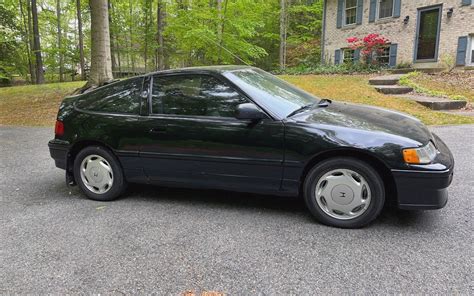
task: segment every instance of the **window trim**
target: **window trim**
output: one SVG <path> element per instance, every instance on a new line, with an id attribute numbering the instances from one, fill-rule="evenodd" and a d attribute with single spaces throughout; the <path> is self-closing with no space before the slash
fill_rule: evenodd
<path id="1" fill-rule="evenodd" d="M 342 54 L 341 60 L 341 64 L 345 64 L 346 63 L 345 54 L 346 50 L 352 51 L 352 57 L 350 61 L 351 63 L 355 63 L 356 62 L 356 58 L 355 55 L 356 51 L 353 49 L 347 47 L 345 48 L 341 48 L 341 56 Z"/>
<path id="2" fill-rule="evenodd" d="M 355 6 L 353 6 L 349 8 L 347 8 L 347 1 L 349 0 L 344 0 L 343 11 L 343 26 L 353 26 L 357 25 L 358 1 L 358 0 L 355 1 Z M 346 17 L 346 13 L 348 9 L 355 9 L 355 18 L 354 23 L 349 23 L 351 24 L 346 23 L 347 18 Z"/>
<path id="3" fill-rule="evenodd" d="M 392 2 L 392 14 L 389 16 L 384 17 L 380 17 L 380 11 L 381 1 L 383 0 L 377 0 L 376 11 L 376 20 L 384 20 L 394 18 L 395 6 L 395 0 L 391 0 Z"/>
<path id="4" fill-rule="evenodd" d="M 225 77 L 212 72 L 202 71 L 185 71 L 187 72 L 169 73 L 153 73 L 149 75 L 150 79 L 149 78 L 150 88 L 147 100 L 148 112 L 147 116 L 155 118 L 167 118 L 190 119 L 206 119 L 216 121 L 226 121 L 241 122 L 243 121 L 233 117 L 210 116 L 194 115 L 163 114 L 161 114 L 152 112 L 152 100 L 153 84 L 155 77 L 170 77 L 175 76 L 198 75 L 209 76 L 215 78 L 220 82 L 228 85 L 240 95 L 258 107 L 261 111 L 267 115 L 268 119 L 275 121 L 275 118 L 268 111 L 263 108 L 258 104 L 249 96 L 233 83 Z"/>

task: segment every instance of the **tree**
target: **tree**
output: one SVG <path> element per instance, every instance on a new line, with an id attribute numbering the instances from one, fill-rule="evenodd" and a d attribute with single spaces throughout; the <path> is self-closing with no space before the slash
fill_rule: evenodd
<path id="1" fill-rule="evenodd" d="M 82 28 L 81 4 L 81 0 L 76 0 L 76 8 L 77 22 L 78 36 L 79 46 L 80 64 L 81 78 L 82 80 L 86 80 L 85 66 L 84 49 L 83 35 Z"/>
<path id="2" fill-rule="evenodd" d="M 61 5 L 60 0 L 56 0 L 56 5 L 57 25 L 57 41 L 59 60 L 59 78 L 60 82 L 64 82 L 64 70 L 62 46 L 62 40 L 61 19 Z"/>
<path id="3" fill-rule="evenodd" d="M 157 56 L 157 62 L 158 70 L 163 70 L 166 68 L 164 50 L 164 38 L 163 36 L 165 23 L 166 11 L 166 3 L 162 0 L 158 0 L 157 9 L 157 42 L 158 44 L 156 58 Z"/>
<path id="4" fill-rule="evenodd" d="M 107 0 L 90 0 L 91 18 L 91 66 L 89 78 L 85 88 L 89 88 L 99 86 L 109 81 L 113 80 L 110 45 L 110 41 L 108 11 L 108 4 Z"/>
<path id="5" fill-rule="evenodd" d="M 287 38 L 287 5 L 286 0 L 280 0 L 280 39 L 279 58 L 280 70 L 285 70 L 286 66 L 286 62 Z"/>
<path id="6" fill-rule="evenodd" d="M 44 72 L 41 51 L 40 38 L 39 33 L 38 20 L 37 5 L 36 0 L 31 0 L 31 5 L 33 25 L 33 36 L 34 34 L 33 43 L 33 50 L 35 55 L 36 65 L 36 84 L 40 84 L 44 83 Z"/>

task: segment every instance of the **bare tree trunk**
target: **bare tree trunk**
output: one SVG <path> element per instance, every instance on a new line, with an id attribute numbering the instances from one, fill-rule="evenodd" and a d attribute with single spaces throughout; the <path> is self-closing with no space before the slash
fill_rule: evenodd
<path id="1" fill-rule="evenodd" d="M 30 35 L 27 19 L 24 13 L 23 1 L 19 0 L 20 12 L 23 24 L 23 29 L 24 31 L 22 35 L 23 42 L 25 43 L 27 51 L 28 66 L 30 77 L 30 82 L 34 84 L 33 74 L 34 76 L 34 68 L 31 59 Z"/>
<path id="2" fill-rule="evenodd" d="M 44 78 L 43 65 L 41 53 L 40 36 L 39 37 L 38 17 L 36 0 L 31 0 L 32 17 L 33 23 L 34 45 L 33 49 L 36 59 L 36 84 L 40 84 L 44 83 Z"/>
<path id="3" fill-rule="evenodd" d="M 158 0 L 157 15 L 157 39 L 158 47 L 157 52 L 158 66 L 158 70 L 164 70 L 166 67 L 164 49 L 164 39 L 163 35 L 165 23 L 166 13 L 166 3 L 162 0 Z"/>
<path id="4" fill-rule="evenodd" d="M 149 0 L 145 0 L 144 15 L 145 13 L 145 34 L 144 39 L 145 37 L 144 44 L 144 61 L 145 73 L 147 72 L 147 68 L 148 52 L 148 34 L 149 30 L 148 25 L 149 27 L 148 20 L 149 2 Z"/>
<path id="5" fill-rule="evenodd" d="M 60 82 L 64 82 L 64 68 L 63 61 L 62 42 L 61 21 L 61 11 L 60 0 L 57 0 L 56 14 L 57 16 L 57 38 L 59 57 L 59 78 Z"/>
<path id="6" fill-rule="evenodd" d="M 115 40 L 114 37 L 115 33 L 112 26 L 112 18 L 113 8 L 112 4 L 110 0 L 108 0 L 108 4 L 109 16 L 108 15 L 109 21 L 110 41 L 111 53 L 112 71 L 116 71 L 117 66 L 115 57 L 116 53 L 116 45 L 114 41 Z"/>
<path id="7" fill-rule="evenodd" d="M 286 0 L 280 0 L 280 43 L 279 56 L 280 70 L 285 70 L 286 66 L 286 53 L 287 41 L 286 43 L 287 35 L 287 13 Z"/>
<path id="8" fill-rule="evenodd" d="M 36 83 L 36 66 L 35 68 L 36 62 L 35 57 L 33 52 L 34 46 L 34 39 L 32 25 L 32 17 L 31 4 L 30 0 L 27 0 L 26 3 L 27 11 L 28 31 L 28 38 L 30 50 L 30 57 L 32 66 L 31 75 L 31 79 L 32 83 Z"/>
<path id="9" fill-rule="evenodd" d="M 129 15 L 131 23 L 130 24 L 129 34 L 130 42 L 130 55 L 132 67 L 132 72 L 135 73 L 135 59 L 133 38 L 133 24 L 134 26 L 133 17 L 133 1 L 131 0 L 129 2 Z"/>
<path id="10" fill-rule="evenodd" d="M 81 8 L 81 4 L 80 0 L 76 0 L 77 18 L 78 25 L 79 45 L 80 62 L 81 78 L 82 80 L 86 80 L 85 66 L 84 51 L 83 41 L 82 24 Z"/>
<path id="11" fill-rule="evenodd" d="M 218 16 L 219 25 L 218 26 L 218 42 L 219 46 L 218 53 L 218 63 L 220 64 L 222 61 L 222 48 L 224 47 L 223 42 L 223 37 L 225 29 L 225 22 L 227 10 L 228 0 L 223 0 L 225 1 L 223 13 L 222 10 L 222 0 L 218 0 L 217 4 Z"/>
<path id="12" fill-rule="evenodd" d="M 108 16 L 108 5 L 107 0 L 90 0 L 91 18 L 91 68 L 89 78 L 86 87 L 100 86 L 109 81 L 113 80 L 110 46 L 110 40 Z"/>

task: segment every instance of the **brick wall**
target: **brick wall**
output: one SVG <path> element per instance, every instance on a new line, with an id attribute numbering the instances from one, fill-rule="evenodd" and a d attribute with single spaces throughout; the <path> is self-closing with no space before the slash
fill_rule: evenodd
<path id="1" fill-rule="evenodd" d="M 327 0 L 326 15 L 326 26 L 324 42 L 324 53 L 327 60 L 334 63 L 334 54 L 336 49 L 347 47 L 347 43 L 346 39 L 353 36 L 362 37 L 370 33 L 379 33 L 386 37 L 392 42 L 398 44 L 397 63 L 413 63 L 417 21 L 417 9 L 428 6 L 442 4 L 441 26 L 438 56 L 438 63 L 430 63 L 430 65 L 423 63 L 415 66 L 442 66 L 441 60 L 447 55 L 451 55 L 454 60 L 456 55 L 457 49 L 458 37 L 474 34 L 474 6 L 461 6 L 462 0 L 447 0 L 443 1 L 435 0 L 401 0 L 401 14 L 399 18 L 394 18 L 375 20 L 375 22 L 369 23 L 369 12 L 370 0 L 364 0 L 363 7 L 363 16 L 361 25 L 355 25 L 339 28 L 336 27 L 337 10 L 337 0 Z M 448 18 L 447 13 L 450 7 L 455 8 L 452 17 Z M 406 26 L 403 21 L 407 15 L 410 19 Z"/>

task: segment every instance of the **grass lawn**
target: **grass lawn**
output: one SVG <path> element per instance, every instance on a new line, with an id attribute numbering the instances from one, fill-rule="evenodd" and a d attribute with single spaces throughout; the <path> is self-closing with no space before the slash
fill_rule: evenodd
<path id="1" fill-rule="evenodd" d="M 412 101 L 383 95 L 375 91 L 368 83 L 369 76 L 361 75 L 305 75 L 301 76 L 282 76 L 282 78 L 320 97 L 348 102 L 373 105 L 405 112 L 420 118 L 424 123 L 432 125 L 455 124 L 474 123 L 474 118 L 433 111 Z M 68 82 L 64 83 L 56 83 L 37 86 L 21 86 L 5 88 L 0 88 L 0 124 L 9 125 L 50 126 L 54 125 L 59 105 L 63 97 L 82 86 L 85 82 Z"/>

